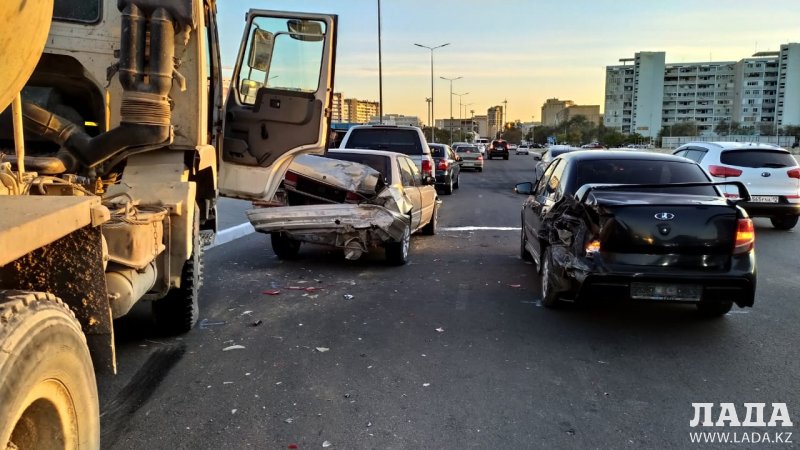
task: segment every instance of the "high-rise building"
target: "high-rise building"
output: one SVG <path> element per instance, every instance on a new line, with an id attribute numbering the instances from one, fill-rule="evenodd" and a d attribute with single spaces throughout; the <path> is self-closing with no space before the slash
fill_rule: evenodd
<path id="1" fill-rule="evenodd" d="M 408 116 L 400 114 L 384 114 L 382 124 L 396 126 L 407 126 L 422 127 L 422 123 L 418 116 Z M 372 124 L 376 124 L 381 123 L 380 117 L 376 115 L 370 118 L 369 123 Z"/>
<path id="2" fill-rule="evenodd" d="M 800 125 L 800 44 L 783 44 L 778 52 L 762 52 L 738 61 L 678 63 L 665 63 L 666 54 L 662 52 L 639 52 L 632 58 L 621 59 L 622 65 L 606 66 L 604 126 L 626 133 L 637 133 L 654 138 L 664 126 L 670 129 L 675 124 L 688 122 L 696 124 L 698 134 L 711 135 L 720 123 L 736 121 L 757 131 L 762 127 L 775 129 L 782 125 Z"/>
<path id="3" fill-rule="evenodd" d="M 379 106 L 379 102 L 354 99 L 350 98 L 351 99 L 345 99 L 344 102 L 348 111 L 346 122 L 364 124 L 368 123 L 371 117 L 378 115 Z"/>
<path id="4" fill-rule="evenodd" d="M 488 130 L 488 138 L 495 138 L 498 132 L 502 132 L 503 122 L 503 107 L 498 105 L 488 108 L 487 112 Z"/>
<path id="5" fill-rule="evenodd" d="M 347 122 L 349 119 L 349 108 L 343 97 L 343 94 L 341 93 L 334 92 L 332 96 L 332 113 L 331 122 Z"/>
<path id="6" fill-rule="evenodd" d="M 559 122 L 558 115 L 566 108 L 571 106 L 575 103 L 570 100 L 566 100 L 562 101 L 557 98 L 550 98 L 552 99 L 547 99 L 541 109 L 541 123 L 545 126 L 556 126 Z"/>

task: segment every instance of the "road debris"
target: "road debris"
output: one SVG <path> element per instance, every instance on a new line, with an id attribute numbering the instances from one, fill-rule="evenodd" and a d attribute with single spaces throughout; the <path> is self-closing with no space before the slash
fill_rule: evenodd
<path id="1" fill-rule="evenodd" d="M 224 321 L 220 321 L 214 322 L 210 321 L 207 319 L 202 319 L 199 324 L 200 329 L 207 329 L 208 327 L 215 326 L 225 325 L 227 323 Z"/>
<path id="2" fill-rule="evenodd" d="M 353 295 L 349 294 L 345 294 L 344 293 L 343 298 L 347 300 L 351 300 L 355 297 Z"/>
<path id="3" fill-rule="evenodd" d="M 231 414 L 237 414 L 235 413 L 239 410 L 235 409 L 232 409 L 231 412 Z"/>
<path id="4" fill-rule="evenodd" d="M 430 385 L 430 383 L 423 383 L 423 387 L 429 387 Z"/>
<path id="5" fill-rule="evenodd" d="M 316 350 L 321 353 L 327 352 L 331 349 L 324 347 L 316 347 Z"/>
<path id="6" fill-rule="evenodd" d="M 286 447 L 289 449 L 299 449 L 299 446 L 295 443 L 291 443 Z"/>
<path id="7" fill-rule="evenodd" d="M 262 293 L 266 295 L 273 295 L 271 296 L 279 295 L 281 291 L 278 289 L 271 289 L 269 290 L 263 291 Z"/>
<path id="8" fill-rule="evenodd" d="M 327 441 L 325 441 L 322 443 L 322 447 L 325 448 L 327 448 L 332 446 L 331 442 Z"/>
<path id="9" fill-rule="evenodd" d="M 293 423 L 294 419 L 292 418 L 288 418 L 284 419 L 284 422 L 288 424 L 289 424 Z"/>
<path id="10" fill-rule="evenodd" d="M 521 288 L 521 284 L 510 284 L 509 287 L 514 288 Z"/>
<path id="11" fill-rule="evenodd" d="M 241 345 L 233 345 L 226 347 L 221 351 L 227 351 L 236 350 L 245 349 L 245 347 Z"/>
<path id="12" fill-rule="evenodd" d="M 245 316 L 243 315 L 249 315 L 253 314 L 253 311 L 252 310 L 248 310 L 243 312 L 239 315 Z"/>
<path id="13" fill-rule="evenodd" d="M 434 330 L 440 333 L 444 332 L 445 331 L 444 328 L 440 327 L 439 327 Z"/>
<path id="14" fill-rule="evenodd" d="M 262 325 L 263 321 L 259 319 L 255 321 L 250 324 L 252 327 L 256 327 Z"/>

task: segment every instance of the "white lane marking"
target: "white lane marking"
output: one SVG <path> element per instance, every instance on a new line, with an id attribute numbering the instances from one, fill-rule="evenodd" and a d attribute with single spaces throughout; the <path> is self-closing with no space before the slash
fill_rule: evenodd
<path id="1" fill-rule="evenodd" d="M 216 235 L 215 241 L 205 249 L 208 249 L 225 244 L 255 232 L 255 230 L 250 223 L 244 223 L 219 231 Z"/>
<path id="2" fill-rule="evenodd" d="M 462 227 L 440 227 L 439 230 L 442 231 L 519 231 L 522 229 L 519 227 L 490 227 L 468 226 L 464 226 Z"/>

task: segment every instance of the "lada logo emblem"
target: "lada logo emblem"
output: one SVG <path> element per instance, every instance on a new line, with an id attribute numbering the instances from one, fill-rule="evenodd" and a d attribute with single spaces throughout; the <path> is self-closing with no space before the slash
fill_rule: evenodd
<path id="1" fill-rule="evenodd" d="M 770 177 L 771 175 L 771 173 L 769 172 L 762 172 L 761 175 L 763 177 Z"/>
<path id="2" fill-rule="evenodd" d="M 672 213 L 666 212 L 662 212 L 661 213 L 657 213 L 654 217 L 658 220 L 666 221 L 673 220 L 676 216 Z"/>

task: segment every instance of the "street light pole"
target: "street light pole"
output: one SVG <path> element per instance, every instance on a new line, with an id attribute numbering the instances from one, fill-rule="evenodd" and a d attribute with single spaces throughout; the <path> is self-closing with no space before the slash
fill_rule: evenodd
<path id="1" fill-rule="evenodd" d="M 377 4 L 378 10 L 377 9 L 378 17 L 378 45 L 379 67 L 379 124 L 383 124 L 383 100 L 382 77 L 382 54 L 381 21 L 381 4 L 380 0 L 378 0 Z"/>
<path id="2" fill-rule="evenodd" d="M 413 45 L 423 48 L 430 49 L 431 75 L 431 91 L 430 104 L 431 114 L 429 122 L 429 126 L 431 130 L 431 138 L 430 142 L 435 144 L 434 121 L 435 123 L 434 100 L 434 63 L 433 54 L 434 50 L 450 45 L 450 43 L 446 43 L 441 45 L 430 47 L 432 46 L 427 46 L 416 43 Z"/>
<path id="3" fill-rule="evenodd" d="M 451 94 L 459 97 L 459 124 L 460 136 L 463 131 L 462 112 L 461 114 L 462 106 L 462 97 L 469 94 L 469 92 L 461 94 L 455 93 Z M 452 132 L 451 134 L 451 146 L 452 144 Z"/>
<path id="4" fill-rule="evenodd" d="M 450 121 L 449 126 L 450 130 L 450 144 L 452 144 L 452 123 L 454 119 L 452 110 L 453 108 L 453 99 L 452 101 L 453 93 L 452 89 L 453 81 L 463 78 L 460 76 L 458 77 L 452 78 L 440 77 L 441 79 L 446 80 L 450 82 Z"/>

